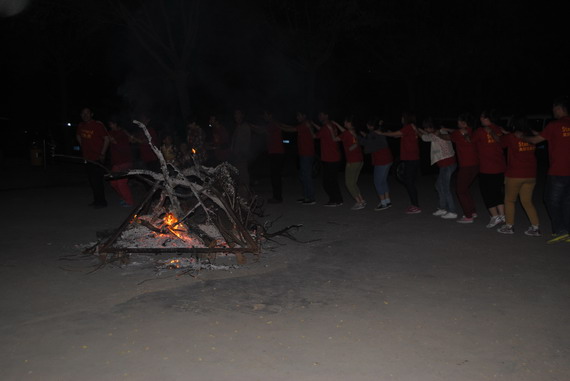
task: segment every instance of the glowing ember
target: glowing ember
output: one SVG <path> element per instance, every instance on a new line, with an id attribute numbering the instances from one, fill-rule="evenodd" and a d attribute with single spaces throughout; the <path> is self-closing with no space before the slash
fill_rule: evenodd
<path id="1" fill-rule="evenodd" d="M 197 150 L 193 148 L 192 149 L 192 154 L 196 154 L 197 152 Z"/>
<path id="2" fill-rule="evenodd" d="M 166 225 L 171 226 L 174 224 L 175 224 L 179 221 L 178 220 L 172 213 L 166 213 L 163 220 Z"/>

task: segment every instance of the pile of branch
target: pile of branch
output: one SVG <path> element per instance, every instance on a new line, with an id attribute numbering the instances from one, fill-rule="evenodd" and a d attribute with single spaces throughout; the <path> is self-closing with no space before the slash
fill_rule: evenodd
<path id="1" fill-rule="evenodd" d="M 150 135 L 145 125 L 135 119 L 133 123 L 139 126 L 145 134 L 153 151 L 159 159 L 161 171 L 157 172 L 141 169 L 136 169 L 121 173 L 111 173 L 106 175 L 108 181 L 126 177 L 136 177 L 152 186 L 146 196 L 108 239 L 90 248 L 88 252 L 96 254 L 106 261 L 126 254 L 131 253 L 186 253 L 201 257 L 222 252 L 235 254 L 239 263 L 245 263 L 244 253 L 251 253 L 258 257 L 261 252 L 261 238 L 263 229 L 254 217 L 261 215 L 261 205 L 255 195 L 251 193 L 244 196 L 242 192 L 238 192 L 238 173 L 236 168 L 227 163 L 223 163 L 213 168 L 203 166 L 196 158 L 192 167 L 184 169 L 177 168 L 174 164 L 166 162 L 160 150 L 152 144 Z M 186 231 L 202 243 L 191 247 L 123 247 L 119 244 L 121 236 L 134 222 L 157 234 L 171 234 L 175 240 L 177 230 Z M 167 213 L 172 214 L 177 222 L 168 226 L 160 222 Z M 199 226 L 213 226 L 218 234 L 214 235 Z"/>

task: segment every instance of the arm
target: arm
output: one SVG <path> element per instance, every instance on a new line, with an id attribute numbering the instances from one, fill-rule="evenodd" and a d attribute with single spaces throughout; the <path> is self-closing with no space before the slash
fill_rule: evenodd
<path id="1" fill-rule="evenodd" d="M 519 138 L 524 141 L 528 143 L 535 144 L 535 145 L 540 143 L 546 140 L 545 138 L 539 135 L 534 135 L 536 136 L 520 136 Z"/>
<path id="2" fill-rule="evenodd" d="M 332 121 L 333 124 L 342 132 L 343 132 L 347 129 L 344 128 L 339 124 L 335 121 Z"/>
<path id="3" fill-rule="evenodd" d="M 108 135 L 107 134 L 104 138 L 104 142 L 100 157 L 100 161 L 104 161 L 108 147 L 110 143 L 110 140 Z"/>

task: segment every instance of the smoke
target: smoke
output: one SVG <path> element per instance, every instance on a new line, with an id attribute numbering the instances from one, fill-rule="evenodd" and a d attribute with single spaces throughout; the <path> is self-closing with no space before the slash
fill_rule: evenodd
<path id="1" fill-rule="evenodd" d="M 23 11 L 27 6 L 29 4 L 29 0 L 0 0 L 0 16 L 4 17 L 8 17 L 16 15 Z"/>

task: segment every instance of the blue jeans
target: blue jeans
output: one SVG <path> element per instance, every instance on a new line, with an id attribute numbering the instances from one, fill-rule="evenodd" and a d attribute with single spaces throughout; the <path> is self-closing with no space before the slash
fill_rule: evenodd
<path id="1" fill-rule="evenodd" d="M 389 192 L 389 188 L 388 184 L 387 179 L 389 172 L 392 163 L 384 165 L 380 165 L 374 166 L 374 172 L 373 176 L 375 188 L 378 195 L 383 195 Z"/>
<path id="2" fill-rule="evenodd" d="M 303 196 L 305 200 L 315 200 L 315 191 L 312 176 L 312 171 L 314 160 L 314 156 L 299 156 L 299 167 L 300 165 L 299 174 L 299 178 L 302 184 L 303 190 Z"/>
<path id="3" fill-rule="evenodd" d="M 546 202 L 552 225 L 552 232 L 555 234 L 559 234 L 570 233 L 570 176 L 559 176 L 549 175 L 547 181 Z"/>
<path id="4" fill-rule="evenodd" d="M 451 186 L 451 178 L 457 167 L 457 164 L 454 164 L 444 167 L 439 168 L 439 174 L 435 184 L 435 187 L 438 193 L 439 197 L 439 209 L 445 210 L 449 212 L 456 213 L 455 205 L 452 194 L 450 184 Z"/>

